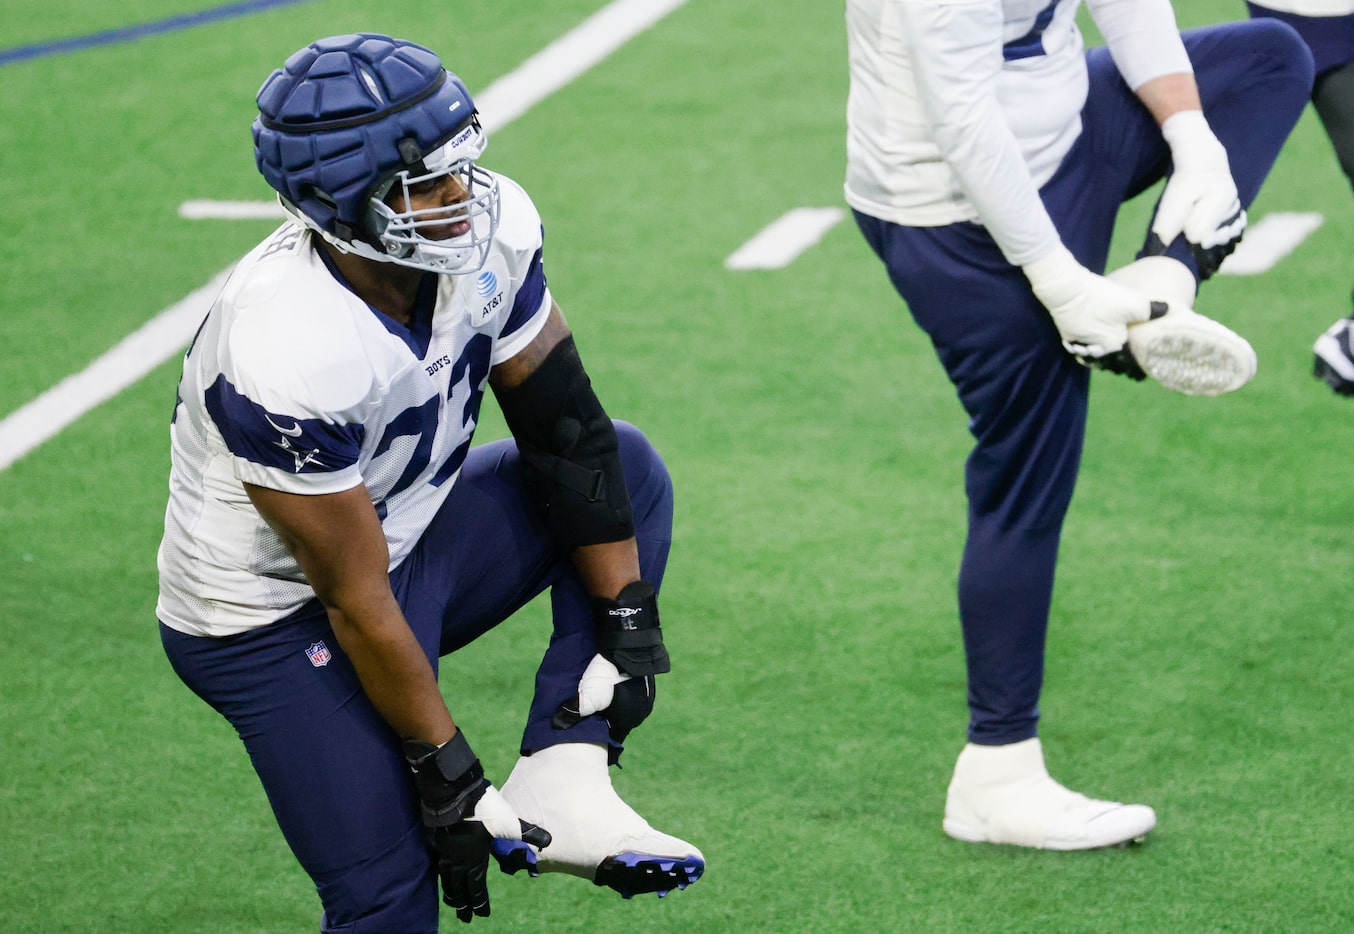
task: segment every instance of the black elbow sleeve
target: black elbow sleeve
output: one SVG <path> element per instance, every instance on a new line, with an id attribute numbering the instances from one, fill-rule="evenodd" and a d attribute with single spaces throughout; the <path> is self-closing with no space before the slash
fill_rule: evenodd
<path id="1" fill-rule="evenodd" d="M 620 458 L 616 430 L 593 391 L 571 335 L 560 342 L 521 384 L 494 391 L 522 457 L 523 480 L 529 496 L 542 510 L 551 533 L 563 546 L 572 547 L 624 540 L 634 535 L 633 519 Z"/>

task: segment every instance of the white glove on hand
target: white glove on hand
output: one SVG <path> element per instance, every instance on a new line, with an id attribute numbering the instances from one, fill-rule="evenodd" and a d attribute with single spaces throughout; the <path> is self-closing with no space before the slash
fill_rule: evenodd
<path id="1" fill-rule="evenodd" d="M 583 717 L 605 710 L 610 707 L 614 699 L 615 686 L 629 679 L 628 676 L 621 674 L 615 665 L 598 653 L 593 658 L 580 679 L 578 690 L 578 716 Z"/>
<path id="2" fill-rule="evenodd" d="M 1192 110 L 1175 113 L 1163 123 L 1161 130 L 1171 152 L 1174 167 L 1161 197 L 1151 229 L 1154 240 L 1149 246 L 1149 253 L 1161 253 L 1182 232 L 1193 249 L 1203 278 L 1211 276 L 1240 241 L 1247 223 L 1246 213 L 1242 208 L 1225 149 L 1211 130 L 1201 111 Z"/>
<path id="3" fill-rule="evenodd" d="M 1022 267 L 1035 294 L 1050 312 L 1061 336 L 1064 348 L 1084 364 L 1091 365 L 1122 350 L 1127 342 L 1129 324 L 1146 321 L 1165 313 L 1165 306 L 1102 276 L 1096 274 L 1080 264 L 1065 246 L 1059 244 L 1051 254 Z"/>

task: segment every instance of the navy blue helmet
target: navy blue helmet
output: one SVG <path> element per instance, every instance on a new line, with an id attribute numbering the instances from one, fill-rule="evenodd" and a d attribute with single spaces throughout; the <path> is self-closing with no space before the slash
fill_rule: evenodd
<path id="1" fill-rule="evenodd" d="M 444 273 L 472 273 L 483 265 L 498 222 L 499 194 L 497 178 L 475 164 L 486 143 L 470 93 L 430 50 L 414 43 L 377 34 L 358 34 L 319 39 L 294 54 L 264 82 L 257 96 L 259 114 L 252 126 L 256 163 L 289 214 L 340 248 L 369 258 Z M 450 206 L 411 210 L 410 188 L 456 173 L 469 198 Z M 470 231 L 445 240 L 424 236 L 420 231 L 459 221 L 469 221 Z M 385 199 L 397 184 L 404 187 L 393 208 Z"/>

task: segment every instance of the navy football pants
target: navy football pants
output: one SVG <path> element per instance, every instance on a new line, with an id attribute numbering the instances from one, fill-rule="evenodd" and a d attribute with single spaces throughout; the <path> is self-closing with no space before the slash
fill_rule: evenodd
<path id="1" fill-rule="evenodd" d="M 1021 270 L 1008 264 L 986 230 L 974 222 L 925 229 L 899 226 L 856 212 L 857 222 L 919 325 L 928 334 L 966 410 L 976 443 L 965 465 L 969 528 L 958 580 L 959 609 L 967 661 L 970 741 L 993 746 L 1036 736 L 1046 634 L 1061 527 L 1073 493 L 1083 444 L 1090 374 L 1064 351 L 1051 317 L 1034 296 Z M 1250 205 L 1308 98 L 1312 81 L 1312 56 L 1293 30 L 1277 22 L 1256 20 L 1187 31 L 1182 35 L 1193 65 L 1208 121 L 1226 148 L 1243 203 Z M 1160 180 L 1169 168 L 1169 152 L 1152 117 L 1121 80 L 1106 49 L 1089 50 L 1090 85 L 1081 136 L 1040 194 L 1065 244 L 1081 263 L 1098 272 L 1104 269 L 1119 206 Z M 1179 238 L 1169 252 L 1195 269 L 1187 245 Z"/>
<path id="2" fill-rule="evenodd" d="M 436 932 L 440 904 L 435 869 L 423 841 L 418 804 L 398 738 L 370 704 L 317 601 L 283 621 L 260 630 L 219 639 L 188 636 L 161 625 L 162 640 L 173 667 L 186 684 L 235 726 L 259 775 L 284 836 L 316 886 L 324 907 L 323 932 Z M 546 588 L 551 590 L 553 629 L 539 669 L 522 742 L 523 753 L 563 742 L 611 743 L 606 722 L 594 715 L 568 730 L 554 730 L 549 721 L 558 704 L 574 695 L 581 674 L 595 653 L 588 597 L 568 560 L 556 549 L 522 492 L 518 454 L 512 441 L 499 441 L 471 448 L 456 484 L 413 553 L 391 574 L 393 591 L 432 664 L 493 628 Z M 661 583 L 671 542 L 672 488 L 664 463 L 637 428 L 616 422 L 635 521 L 642 575 L 657 587 Z M 447 684 L 455 714 L 456 685 Z M 474 747 L 473 720 L 466 731 Z"/>
<path id="3" fill-rule="evenodd" d="M 1313 54 L 1316 74 L 1312 96 L 1312 103 L 1335 150 L 1339 164 L 1347 179 L 1354 185 L 1354 14 L 1327 16 L 1307 16 L 1282 12 L 1247 1 L 1247 6 L 1252 17 L 1272 17 L 1293 26 L 1307 43 Z"/>

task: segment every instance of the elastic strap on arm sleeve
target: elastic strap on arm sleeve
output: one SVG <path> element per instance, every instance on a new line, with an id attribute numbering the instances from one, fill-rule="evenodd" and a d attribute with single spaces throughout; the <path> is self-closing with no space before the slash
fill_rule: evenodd
<path id="1" fill-rule="evenodd" d="M 624 540 L 634 536 L 633 518 L 618 448 L 617 432 L 593 391 L 571 335 L 560 342 L 520 385 L 494 390 L 522 457 L 524 482 L 529 495 L 539 505 L 556 540 L 568 548 Z"/>

